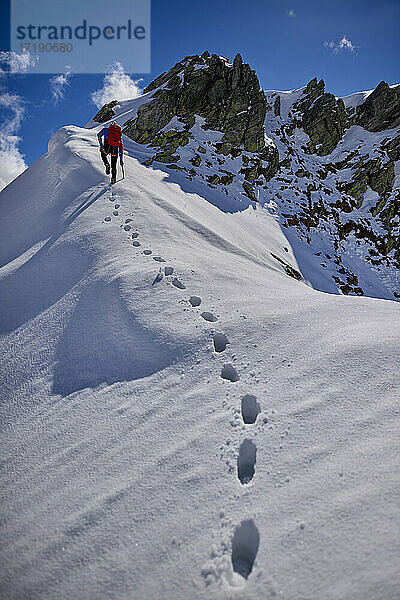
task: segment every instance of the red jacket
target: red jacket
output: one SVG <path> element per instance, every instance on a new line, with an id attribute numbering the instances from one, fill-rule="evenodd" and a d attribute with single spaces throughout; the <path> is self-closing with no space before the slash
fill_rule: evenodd
<path id="1" fill-rule="evenodd" d="M 122 160 L 123 154 L 123 146 L 122 139 L 118 142 L 112 139 L 110 141 L 109 128 L 103 128 L 98 134 L 98 138 L 101 148 L 104 144 L 106 140 L 110 146 L 117 147 L 118 147 L 119 151 L 119 155 Z M 101 139 L 104 138 L 104 140 Z"/>

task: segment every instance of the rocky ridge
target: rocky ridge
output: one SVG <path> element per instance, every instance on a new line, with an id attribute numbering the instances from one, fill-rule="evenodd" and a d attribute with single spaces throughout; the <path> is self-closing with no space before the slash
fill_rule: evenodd
<path id="1" fill-rule="evenodd" d="M 188 56 L 156 79 L 143 91 L 148 95 L 135 114 L 123 123 L 123 133 L 148 149 L 144 165 L 181 172 L 184 177 L 221 191 L 241 203 L 241 198 L 260 203 L 279 218 L 282 227 L 294 233 L 299 241 L 307 245 L 321 270 L 328 272 L 335 289 L 345 294 L 369 295 L 368 286 L 364 286 L 362 270 L 354 273 L 354 261 L 350 270 L 347 255 L 354 254 L 370 266 L 396 297 L 400 297 L 398 270 L 400 266 L 399 218 L 400 212 L 400 134 L 400 87 L 382 82 L 360 102 L 351 96 L 341 99 L 325 91 L 325 81 L 313 79 L 303 88 L 289 92 L 262 92 L 256 73 L 237 55 L 231 65 L 225 58 L 206 52 L 199 56 Z M 94 120 L 105 122 L 112 118 L 116 104 L 110 102 L 100 110 Z"/>

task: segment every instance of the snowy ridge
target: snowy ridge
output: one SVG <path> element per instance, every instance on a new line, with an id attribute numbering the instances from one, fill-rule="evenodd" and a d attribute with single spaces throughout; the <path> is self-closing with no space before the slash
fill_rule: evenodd
<path id="1" fill-rule="evenodd" d="M 161 170 L 186 191 L 200 193 L 224 212 L 242 211 L 256 202 L 276 218 L 290 244 L 295 260 L 287 260 L 286 267 L 300 272 L 305 282 L 321 291 L 338 294 L 362 295 L 393 300 L 400 298 L 399 255 L 398 241 L 400 230 L 398 211 L 400 161 L 391 159 L 387 149 L 392 143 L 394 156 L 400 128 L 371 132 L 357 125 L 349 125 L 331 154 L 320 156 L 309 151 L 310 139 L 302 127 L 302 114 L 300 108 L 308 86 L 286 92 L 269 90 L 265 92 L 267 111 L 264 126 L 265 147 L 270 151 L 269 161 L 277 148 L 278 169 L 268 174 L 269 160 L 265 155 L 257 167 L 258 155 L 237 147 L 237 152 L 224 155 L 217 150 L 224 133 L 209 129 L 203 117 L 195 116 L 193 125 L 189 128 L 184 117 L 180 119 L 175 115 L 160 131 L 167 141 L 169 134 L 183 134 L 181 144 L 169 155 L 159 148 L 161 156 L 158 161 L 157 142 L 143 145 L 127 141 L 131 153 L 144 165 Z M 149 100 L 149 95 L 117 107 L 115 118 L 122 127 L 136 118 L 138 107 Z M 161 86 L 147 93 L 156 96 L 158 90 L 169 86 L 174 73 L 179 69 L 183 78 L 184 60 L 158 79 Z M 352 110 L 369 96 L 371 92 L 359 92 L 343 99 L 346 110 Z M 387 189 L 377 192 L 369 178 L 362 192 L 364 168 L 375 175 L 375 186 L 388 179 Z M 195 57 L 199 62 L 204 63 L 203 57 Z M 258 175 L 247 175 L 252 169 Z M 260 174 L 260 164 L 266 171 Z M 307 108 L 312 110 L 315 100 Z"/>
<path id="2" fill-rule="evenodd" d="M 258 206 L 241 195 L 232 196 L 164 166 L 148 168 L 140 164 L 152 150 L 126 140 L 125 178 L 110 188 L 102 171 L 96 137 L 99 125 L 92 128 L 64 127 L 51 140 L 48 153 L 0 193 L 3 210 L 0 282 L 2 399 L 2 596 L 9 598 L 118 599 L 259 598 L 394 599 L 400 583 L 396 565 L 400 540 L 395 528 L 399 483 L 395 465 L 399 439 L 397 410 L 400 325 L 398 304 L 387 300 L 326 294 L 287 275 L 284 262 L 298 270 L 301 253 L 283 232 L 267 196 Z M 123 120 L 142 103 L 143 99 L 121 104 L 117 119 Z"/>

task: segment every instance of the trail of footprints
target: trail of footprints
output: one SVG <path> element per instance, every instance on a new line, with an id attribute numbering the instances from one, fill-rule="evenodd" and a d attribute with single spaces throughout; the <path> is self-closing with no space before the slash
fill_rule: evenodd
<path id="1" fill-rule="evenodd" d="M 253 568 L 259 546 L 259 533 L 253 519 L 245 519 L 235 529 L 232 540 L 231 559 L 233 571 L 247 580 Z M 255 470 L 257 449 L 255 443 L 249 438 L 245 438 L 240 445 L 237 458 L 237 476 L 241 485 L 248 485 L 255 475 Z M 241 400 L 241 414 L 244 424 L 251 425 L 255 423 L 261 410 L 256 397 L 250 394 L 245 394 Z M 224 353 L 230 341 L 224 333 L 219 332 L 213 334 L 212 340 L 214 351 L 219 354 Z M 240 380 L 238 372 L 231 363 L 227 363 L 222 366 L 220 373 L 220 378 L 234 383 Z M 140 247 L 139 232 L 135 231 L 131 232 L 133 219 L 128 217 L 121 226 L 125 232 L 130 232 L 133 247 Z M 174 267 L 166 266 L 159 271 L 152 285 L 161 281 L 164 276 L 171 277 L 174 273 Z M 212 313 L 208 311 L 201 311 L 200 316 L 207 322 L 214 323 L 219 319 Z M 181 290 L 185 290 L 186 286 L 178 277 L 174 277 L 170 280 L 173 286 Z M 191 295 L 188 301 L 193 308 L 199 307 L 202 301 L 199 296 Z M 112 213 L 114 217 L 119 216 L 119 204 L 115 203 Z M 160 256 L 152 256 L 154 261 L 160 263 L 167 262 Z M 152 255 L 152 249 L 144 249 L 142 253 L 146 256 Z M 108 223 L 112 221 L 112 217 L 106 216 L 103 220 Z M 114 202 L 113 195 L 109 201 Z"/>

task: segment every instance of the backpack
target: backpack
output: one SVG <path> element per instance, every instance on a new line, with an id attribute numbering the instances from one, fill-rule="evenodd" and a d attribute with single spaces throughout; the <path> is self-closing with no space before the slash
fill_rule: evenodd
<path id="1" fill-rule="evenodd" d="M 121 134 L 122 136 L 121 128 L 119 125 L 115 124 L 111 124 L 108 128 L 109 134 L 107 140 L 109 144 L 109 145 L 114 146 L 119 146 L 119 145 L 121 141 Z"/>

